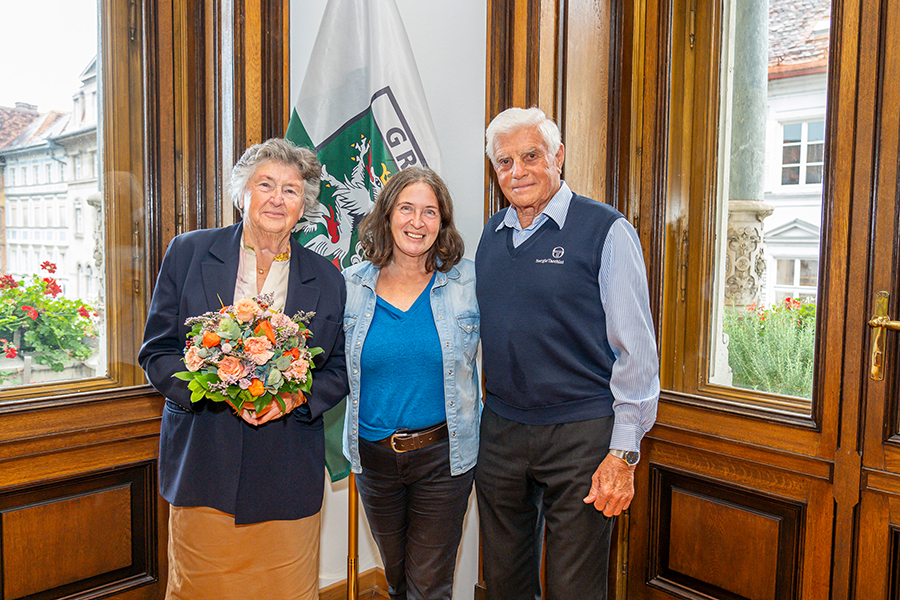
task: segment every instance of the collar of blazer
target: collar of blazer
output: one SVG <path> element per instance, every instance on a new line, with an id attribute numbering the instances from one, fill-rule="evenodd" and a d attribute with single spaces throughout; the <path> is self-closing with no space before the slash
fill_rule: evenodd
<path id="1" fill-rule="evenodd" d="M 228 305 L 234 302 L 233 294 L 239 263 L 239 248 L 243 227 L 243 221 L 234 225 L 222 228 L 220 238 L 210 246 L 209 252 L 215 260 L 205 260 L 202 265 L 203 285 L 210 310 L 214 310 L 223 304 Z M 316 279 L 316 272 L 308 255 L 310 251 L 304 248 L 291 235 L 291 274 L 288 287 L 285 311 L 289 316 L 299 311 L 314 311 L 318 301 L 319 289 L 311 283 Z"/>

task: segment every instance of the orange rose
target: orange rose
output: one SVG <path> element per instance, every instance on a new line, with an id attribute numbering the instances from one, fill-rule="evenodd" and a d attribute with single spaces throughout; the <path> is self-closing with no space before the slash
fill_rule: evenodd
<path id="1" fill-rule="evenodd" d="M 263 382 L 260 380 L 255 378 L 251 380 L 248 390 L 252 396 L 257 397 L 262 395 L 266 392 Z"/>
<path id="2" fill-rule="evenodd" d="M 195 346 L 191 346 L 185 354 L 184 362 L 189 371 L 195 372 L 199 370 L 203 362 L 203 358 L 199 356 L 199 348 Z"/>
<path id="3" fill-rule="evenodd" d="M 257 303 L 253 300 L 248 298 L 244 298 L 237 301 L 233 306 L 235 318 L 244 323 L 251 321 L 261 310 Z"/>
<path id="4" fill-rule="evenodd" d="M 208 331 L 203 334 L 202 341 L 203 346 L 210 348 L 214 347 L 218 345 L 220 341 L 220 336 L 214 332 Z"/>
<path id="5" fill-rule="evenodd" d="M 274 351 L 271 349 L 272 345 L 266 337 L 259 336 L 249 338 L 244 341 L 244 350 L 253 362 L 260 365 L 264 364 L 274 356 Z"/>
<path id="6" fill-rule="evenodd" d="M 219 363 L 217 370 L 217 375 L 224 381 L 235 381 L 241 377 L 244 373 L 244 366 L 238 358 L 231 356 L 225 356 Z"/>

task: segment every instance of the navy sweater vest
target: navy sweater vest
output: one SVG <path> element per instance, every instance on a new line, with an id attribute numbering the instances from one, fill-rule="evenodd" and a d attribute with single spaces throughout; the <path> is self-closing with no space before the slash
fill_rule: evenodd
<path id="1" fill-rule="evenodd" d="M 563 230 L 550 218 L 527 240 L 517 248 L 513 248 L 511 228 L 496 231 L 506 211 L 497 212 L 486 224 L 476 255 L 476 290 L 481 315 L 483 364 L 486 381 L 485 404 L 498 415 L 520 423 L 542 425 L 580 421 L 613 415 L 612 396 L 609 384 L 614 355 L 606 337 L 606 316 L 601 301 L 598 280 L 602 251 L 610 226 L 623 215 L 613 208 L 582 196 L 573 195 Z"/>

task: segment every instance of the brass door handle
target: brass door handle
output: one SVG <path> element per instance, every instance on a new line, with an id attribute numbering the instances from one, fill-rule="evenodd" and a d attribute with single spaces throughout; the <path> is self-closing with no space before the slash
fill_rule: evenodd
<path id="1" fill-rule="evenodd" d="M 874 329 L 875 329 L 872 348 L 870 376 L 873 380 L 881 381 L 884 377 L 884 360 L 885 330 L 893 330 L 900 331 L 900 321 L 893 321 L 887 315 L 887 310 L 889 298 L 889 294 L 885 291 L 881 291 L 876 294 L 875 303 L 875 313 L 867 324 Z"/>

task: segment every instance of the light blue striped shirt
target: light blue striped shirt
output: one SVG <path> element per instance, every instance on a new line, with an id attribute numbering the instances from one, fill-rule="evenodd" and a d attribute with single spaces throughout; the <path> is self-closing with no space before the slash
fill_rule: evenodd
<path id="1" fill-rule="evenodd" d="M 639 452 L 642 438 L 655 422 L 660 387 L 659 378 L 659 364 L 653 323 L 649 303 L 649 295 L 644 262 L 637 233 L 626 219 L 617 219 L 610 229 L 602 250 L 600 271 L 598 277 L 601 299 L 606 316 L 608 341 L 616 357 L 611 375 L 610 386 L 614 399 L 615 422 L 609 448 Z M 513 244 L 517 247 L 539 229 L 548 219 L 553 219 L 562 230 L 573 193 L 563 181 L 561 187 L 542 211 L 527 228 L 522 228 L 517 212 L 511 206 L 497 230 L 507 227 L 513 229 Z"/>

